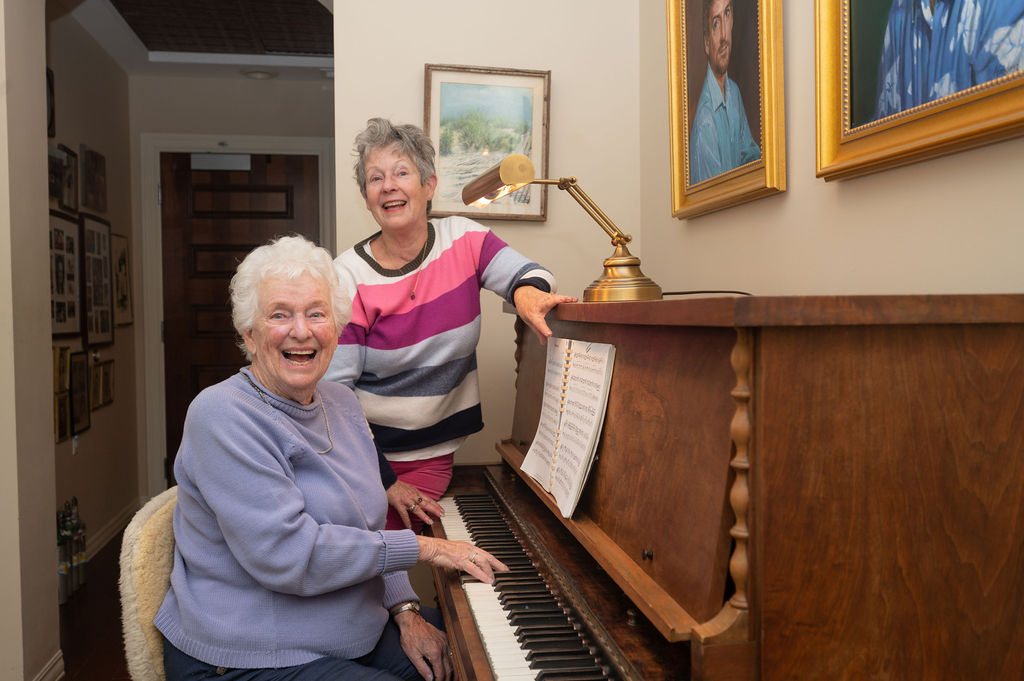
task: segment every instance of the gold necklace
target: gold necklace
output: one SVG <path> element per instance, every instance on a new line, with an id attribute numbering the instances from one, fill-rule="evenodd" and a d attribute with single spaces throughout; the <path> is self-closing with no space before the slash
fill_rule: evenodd
<path id="1" fill-rule="evenodd" d="M 316 454 L 322 455 L 330 452 L 333 448 L 333 440 L 328 420 L 324 406 L 322 396 L 316 390 L 315 392 L 320 401 L 320 405 L 326 428 L 329 443 L 329 447 L 322 451 L 314 450 Z M 265 403 L 273 408 L 277 408 L 269 402 L 266 395 L 246 373 L 239 372 L 250 384 L 257 392 Z"/>
<path id="2" fill-rule="evenodd" d="M 400 275 L 407 275 L 413 271 L 413 264 L 418 269 L 410 295 L 410 300 L 415 300 L 415 294 L 422 271 L 426 254 L 431 243 L 432 229 L 432 225 L 428 223 L 427 233 L 425 241 L 418 256 L 397 269 L 385 268 L 396 272 Z M 383 239 L 383 233 L 380 233 L 374 240 L 380 242 L 381 246 L 390 258 L 395 257 Z M 379 261 L 371 253 L 371 265 L 375 265 L 375 268 L 383 268 Z"/>
<path id="3" fill-rule="evenodd" d="M 430 241 L 429 232 L 419 257 L 420 263 L 412 289 L 410 296 L 411 301 L 415 299 L 415 294 L 421 274 L 423 270 L 424 261 L 426 253 L 427 245 Z"/>

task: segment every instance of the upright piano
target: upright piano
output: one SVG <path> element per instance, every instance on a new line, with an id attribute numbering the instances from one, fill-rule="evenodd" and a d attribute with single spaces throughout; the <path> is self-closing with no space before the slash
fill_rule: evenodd
<path id="1" fill-rule="evenodd" d="M 470 538 L 521 567 L 496 589 L 450 571 L 434 572 L 460 679 L 670 679 L 790 681 L 820 679 L 966 680 L 1024 678 L 1024 294 L 830 297 L 724 297 L 627 303 L 561 304 L 547 319 L 556 336 L 615 344 L 616 356 L 603 433 L 591 475 L 573 517 L 563 519 L 550 495 L 519 469 L 539 421 L 546 351 L 518 318 L 515 323 L 516 397 L 511 434 L 497 444 L 499 465 L 457 468 L 442 534 L 468 531 Z M 513 641 L 530 672 L 505 672 L 496 637 Z M 499 609 L 497 630 L 478 603 L 480 589 Z M 569 653 L 550 641 L 570 641 Z"/>

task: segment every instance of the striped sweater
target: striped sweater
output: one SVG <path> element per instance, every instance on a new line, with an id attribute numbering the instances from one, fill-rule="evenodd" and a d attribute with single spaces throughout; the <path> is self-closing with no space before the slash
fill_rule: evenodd
<path id="1" fill-rule="evenodd" d="M 416 460 L 453 452 L 463 438 L 483 428 L 478 384 L 476 350 L 481 324 L 480 290 L 485 287 L 511 303 L 517 286 L 531 285 L 548 292 L 555 290 L 553 274 L 512 249 L 489 229 L 467 218 L 455 216 L 432 221 L 428 226 L 428 240 L 423 254 L 399 270 L 384 269 L 372 258 L 369 244 L 379 232 L 339 255 L 334 264 L 353 301 L 352 317 L 342 334 L 325 379 L 343 382 L 355 390 L 380 449 L 390 460 Z"/>

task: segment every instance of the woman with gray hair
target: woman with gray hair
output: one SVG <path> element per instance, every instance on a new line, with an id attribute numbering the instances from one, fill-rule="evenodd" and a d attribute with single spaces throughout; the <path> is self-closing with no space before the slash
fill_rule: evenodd
<path id="1" fill-rule="evenodd" d="M 505 565 L 470 544 L 414 535 L 410 530 L 384 530 L 387 505 L 371 434 L 352 390 L 337 383 L 321 382 L 348 316 L 349 299 L 338 281 L 330 254 L 301 237 L 284 237 L 252 251 L 240 264 L 230 284 L 233 322 L 250 365 L 226 380 L 202 391 L 190 405 L 174 470 L 178 489 L 174 520 L 175 555 L 170 588 L 154 621 L 164 637 L 167 680 L 206 678 L 254 681 L 318 681 L 322 679 L 451 679 L 452 665 L 439 612 L 421 607 L 405 572 L 419 561 L 465 572 L 488 583 Z"/>
<path id="2" fill-rule="evenodd" d="M 355 139 L 355 177 L 365 202 L 380 230 L 341 254 L 335 261 L 339 276 L 353 300 L 352 320 L 345 328 L 326 378 L 352 386 L 366 414 L 379 451 L 388 459 L 380 466 L 391 506 L 387 528 L 420 527 L 442 512 L 435 500 L 445 492 L 452 476 L 455 451 L 469 435 L 483 428 L 475 351 L 480 337 L 481 289 L 488 289 L 514 305 L 521 319 L 533 329 L 542 344 L 551 333 L 544 316 L 557 304 L 578 299 L 554 293 L 556 280 L 548 270 L 515 251 L 485 226 L 461 216 L 427 219 L 437 182 L 432 141 L 419 127 L 373 118 Z"/>

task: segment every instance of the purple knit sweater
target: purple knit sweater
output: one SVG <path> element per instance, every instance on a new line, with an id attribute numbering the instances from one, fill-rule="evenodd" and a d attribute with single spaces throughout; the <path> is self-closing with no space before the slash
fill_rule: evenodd
<path id="1" fill-rule="evenodd" d="M 387 504 L 371 436 L 357 399 L 347 386 L 322 381 L 311 405 L 301 405 L 266 392 L 269 406 L 243 376 L 238 374 L 201 392 L 190 405 L 175 466 L 179 498 L 174 512 L 175 554 L 170 588 L 154 623 L 177 649 L 210 664 L 234 668 L 291 667 L 324 656 L 356 658 L 370 651 L 378 641 L 392 604 L 417 598 L 405 571 L 418 560 L 418 542 L 411 530 L 383 531 Z M 325 454 L 315 454 L 329 446 L 323 413 L 329 417 L 333 448 Z"/>

